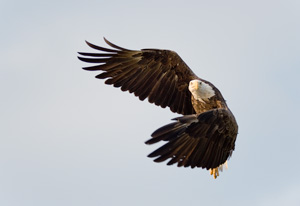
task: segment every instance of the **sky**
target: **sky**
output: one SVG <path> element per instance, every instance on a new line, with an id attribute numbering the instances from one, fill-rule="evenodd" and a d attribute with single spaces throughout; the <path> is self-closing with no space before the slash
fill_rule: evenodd
<path id="1" fill-rule="evenodd" d="M 217 205 L 272 206 L 300 204 L 299 150 L 300 142 L 299 118 L 300 90 L 298 85 L 300 62 L 300 4 L 298 0 L 208 1 L 136 1 L 132 0 L 92 1 L 15 1 L 1 0 L 0 5 L 0 38 L 0 97 L 0 205 L 11 206 L 122 205 Z M 178 115 L 137 98 L 127 92 L 123 92 L 93 77 L 99 73 L 81 70 L 87 64 L 77 60 L 77 52 L 93 52 L 85 43 L 85 39 L 100 46 L 106 46 L 103 37 L 120 46 L 131 49 L 154 48 L 175 50 L 198 76 L 213 83 L 222 93 L 239 124 L 239 132 L 234 153 L 228 164 L 228 168 L 215 181 L 207 170 L 184 168 L 154 162 L 146 156 L 160 145 L 144 145 L 154 130 L 168 123 Z"/>

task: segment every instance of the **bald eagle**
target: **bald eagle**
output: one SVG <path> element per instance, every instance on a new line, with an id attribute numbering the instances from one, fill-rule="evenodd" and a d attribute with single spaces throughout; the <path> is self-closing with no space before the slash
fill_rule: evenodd
<path id="1" fill-rule="evenodd" d="M 147 156 L 153 158 L 155 162 L 161 162 L 168 160 L 167 165 L 177 164 L 178 167 L 200 167 L 209 170 L 211 175 L 216 179 L 219 174 L 219 170 L 222 171 L 224 164 L 227 168 L 227 162 L 235 148 L 235 143 L 238 131 L 238 126 L 234 116 L 228 107 L 220 91 L 211 83 L 195 75 L 175 51 L 155 49 L 129 50 L 116 45 L 103 38 L 111 48 L 102 47 L 86 42 L 88 46 L 101 52 L 95 53 L 78 52 L 81 56 L 77 57 L 82 61 L 89 63 L 95 63 L 96 65 L 82 68 L 85 70 L 92 71 L 102 71 L 96 78 L 102 79 L 106 79 L 105 84 L 113 85 L 115 87 L 119 87 L 123 91 L 128 91 L 138 97 L 142 101 L 148 98 L 149 102 L 162 107 L 162 108 L 169 107 L 172 112 L 184 115 L 176 118 L 175 117 L 173 122 L 160 128 L 153 132 L 152 137 L 145 144 L 153 144 L 164 140 L 165 144 Z"/>

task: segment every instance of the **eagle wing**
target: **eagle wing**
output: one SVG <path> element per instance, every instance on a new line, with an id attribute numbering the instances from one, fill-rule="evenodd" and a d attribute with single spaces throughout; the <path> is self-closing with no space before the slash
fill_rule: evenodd
<path id="1" fill-rule="evenodd" d="M 161 162 L 171 158 L 167 164 L 170 165 L 177 163 L 180 168 L 181 166 L 188 167 L 200 167 L 208 169 L 216 168 L 223 164 L 231 155 L 234 149 L 238 128 L 236 121 L 230 110 L 224 109 L 215 109 L 199 114 L 187 115 L 179 118 L 175 118 L 176 122 L 167 125 L 156 130 L 152 135 L 153 138 L 147 141 L 146 144 L 152 144 L 161 141 L 167 141 L 167 143 L 147 156 L 152 157 L 156 157 L 155 162 Z"/>
<path id="2" fill-rule="evenodd" d="M 77 57 L 82 61 L 90 63 L 95 63 L 99 65 L 82 68 L 91 71 L 104 71 L 95 77 L 101 79 L 107 79 L 104 83 L 112 85 L 115 87 L 120 87 L 122 91 L 128 91 L 135 94 L 142 101 L 148 97 L 148 101 L 162 107 L 162 108 L 169 107 L 174 112 L 185 115 L 195 113 L 191 101 L 191 95 L 188 89 L 189 82 L 194 79 L 199 79 L 184 62 L 177 53 L 169 50 L 148 49 L 136 50 L 129 50 L 118 46 L 104 39 L 106 43 L 114 49 L 110 49 L 97 46 L 90 43 L 86 42 L 91 48 L 101 51 L 101 53 L 89 53 L 79 52 L 79 54 L 87 57 Z"/>

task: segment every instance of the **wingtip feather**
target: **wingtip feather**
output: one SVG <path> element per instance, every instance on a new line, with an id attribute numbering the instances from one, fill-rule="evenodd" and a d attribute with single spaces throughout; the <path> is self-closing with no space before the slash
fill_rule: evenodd
<path id="1" fill-rule="evenodd" d="M 103 36 L 104 41 L 110 46 L 116 49 L 118 49 L 124 51 L 132 51 L 130 50 L 126 49 L 122 47 L 116 45 L 109 41 L 104 37 Z"/>

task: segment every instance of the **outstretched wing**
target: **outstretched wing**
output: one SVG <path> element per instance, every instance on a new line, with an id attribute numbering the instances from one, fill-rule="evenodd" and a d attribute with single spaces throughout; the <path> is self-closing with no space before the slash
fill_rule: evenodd
<path id="1" fill-rule="evenodd" d="M 153 138 L 147 141 L 146 144 L 152 144 L 162 140 L 168 142 L 150 154 L 149 157 L 158 157 L 153 161 L 157 162 L 161 162 L 171 158 L 167 165 L 171 165 L 177 163 L 180 168 L 181 166 L 188 167 L 200 167 L 208 169 L 217 168 L 229 158 L 233 150 L 234 150 L 238 127 L 234 117 L 230 111 L 226 109 L 215 109 L 196 115 L 187 115 L 182 117 L 176 118 L 177 122 L 172 123 L 158 129 L 152 135 Z"/>
<path id="2" fill-rule="evenodd" d="M 175 52 L 167 50 L 149 49 L 143 49 L 139 51 L 125 49 L 114 44 L 104 39 L 107 44 L 114 49 L 110 49 L 94 45 L 88 42 L 86 43 L 92 48 L 101 51 L 101 53 L 89 53 L 79 52 L 79 54 L 87 57 L 77 57 L 82 61 L 90 63 L 95 63 L 99 65 L 82 68 L 91 71 L 103 71 L 102 73 L 96 76 L 96 78 L 103 79 L 107 79 L 104 83 L 113 85 L 116 87 L 121 87 L 121 91 L 128 91 L 135 94 L 141 100 L 148 98 L 149 102 L 160 106 L 164 108 L 168 106 L 174 112 L 181 114 L 195 114 L 191 101 L 191 95 L 188 89 L 189 80 L 199 79 L 189 68 L 181 58 Z"/>

